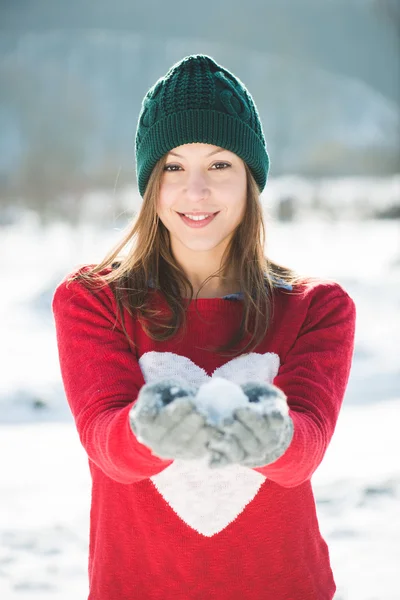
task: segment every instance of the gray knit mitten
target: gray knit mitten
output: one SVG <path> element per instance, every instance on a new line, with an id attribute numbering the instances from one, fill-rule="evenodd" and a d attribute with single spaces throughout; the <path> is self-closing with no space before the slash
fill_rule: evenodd
<path id="1" fill-rule="evenodd" d="M 251 467 L 264 466 L 277 460 L 288 448 L 292 440 L 294 431 L 293 422 L 289 414 L 286 396 L 282 390 L 273 384 L 265 383 L 253 383 L 249 382 L 240 386 L 249 399 L 248 406 L 235 409 L 231 418 L 225 420 L 221 428 L 225 436 L 221 439 L 209 440 L 208 445 L 210 454 L 209 467 L 216 468 L 232 464 L 238 464 Z"/>
<path id="2" fill-rule="evenodd" d="M 204 457 L 207 453 L 207 443 L 223 435 L 207 423 L 205 416 L 197 411 L 194 401 L 198 388 L 182 381 L 171 379 L 150 383 L 143 385 L 139 393 L 138 398 L 129 413 L 130 426 L 138 441 L 149 447 L 156 456 L 167 459 L 194 459 Z"/>

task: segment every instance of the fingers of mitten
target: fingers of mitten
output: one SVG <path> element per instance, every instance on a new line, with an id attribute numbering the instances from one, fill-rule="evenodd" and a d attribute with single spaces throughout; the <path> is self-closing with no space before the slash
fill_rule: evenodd
<path id="1" fill-rule="evenodd" d="M 273 429 L 277 429 L 281 427 L 285 418 L 289 413 L 289 409 L 287 401 L 287 397 L 283 390 L 272 384 L 267 382 L 259 382 L 253 383 L 243 383 L 241 387 L 248 397 L 250 402 L 249 408 L 269 418 L 270 425 Z"/>
<path id="2" fill-rule="evenodd" d="M 149 393 L 145 390 L 142 394 L 143 387 L 137 400 L 130 411 L 129 416 L 132 428 L 137 431 L 141 424 L 145 425 L 151 423 L 159 412 L 162 407 L 162 405 L 158 397 Z"/>
<path id="3" fill-rule="evenodd" d="M 168 428 L 168 429 L 160 440 L 160 444 L 169 443 L 174 445 L 181 446 L 188 443 L 191 439 L 203 426 L 204 428 L 205 421 L 204 417 L 198 413 L 192 410 L 192 411 L 183 415 L 173 426 Z"/>
<path id="4" fill-rule="evenodd" d="M 259 455 L 262 450 L 262 445 L 259 440 L 254 434 L 252 430 L 239 420 L 235 418 L 232 423 L 224 424 L 224 432 L 235 437 L 237 439 L 247 455 Z"/>
<path id="5" fill-rule="evenodd" d="M 282 429 L 282 433 L 280 438 L 281 446 L 284 450 L 284 451 L 288 448 L 292 441 L 294 433 L 294 424 L 292 419 L 289 415 L 285 420 L 285 421 L 284 425 Z"/>
<path id="6" fill-rule="evenodd" d="M 181 389 L 175 381 L 171 380 L 148 383 L 142 386 L 136 402 L 130 412 L 130 419 L 132 427 L 135 432 L 139 432 L 142 425 L 147 425 L 153 422 L 161 410 L 173 400 L 175 394 Z"/>
<path id="7" fill-rule="evenodd" d="M 234 418 L 237 420 L 250 430 L 256 438 L 260 445 L 265 446 L 266 441 L 270 439 L 271 435 L 269 422 L 264 416 L 253 410 L 248 408 L 243 408 L 234 410 Z"/>
<path id="8" fill-rule="evenodd" d="M 194 407 L 191 401 L 186 398 L 179 398 L 163 408 L 156 417 L 153 422 L 148 425 L 143 431 L 143 435 L 147 435 L 153 442 L 157 442 L 161 440 L 188 416 L 194 414 Z"/>
<path id="9" fill-rule="evenodd" d="M 140 407 L 138 411 L 134 412 L 135 405 L 130 413 L 130 420 L 132 429 L 140 439 L 139 441 L 155 442 L 161 439 L 169 429 L 173 428 L 178 423 L 188 414 L 193 413 L 194 407 L 189 398 L 179 398 L 161 409 L 157 408 L 156 418 L 148 419 L 145 407 Z"/>
<path id="10" fill-rule="evenodd" d="M 229 462 L 236 463 L 240 462 L 246 455 L 246 453 L 239 441 L 234 435 L 225 434 L 223 438 L 219 440 L 211 440 L 208 444 L 209 450 L 214 451 L 223 455 L 227 458 Z"/>
<path id="11" fill-rule="evenodd" d="M 223 433 L 208 425 L 204 424 L 204 420 L 200 420 L 198 416 L 194 419 L 187 417 L 188 423 L 182 423 L 179 428 L 175 428 L 171 430 L 159 441 L 153 443 L 154 449 L 157 450 L 159 456 L 172 458 L 191 459 L 202 458 L 207 454 L 208 450 L 207 446 L 210 439 L 219 439 L 223 437 Z M 182 428 L 182 435 L 178 432 Z M 196 419 L 198 422 L 196 431 Z"/>
<path id="12" fill-rule="evenodd" d="M 224 455 L 219 452 L 215 451 L 211 451 L 209 460 L 208 465 L 211 468 L 221 468 L 229 465 L 233 463 Z"/>
<path id="13" fill-rule="evenodd" d="M 277 405 L 272 407 L 264 407 L 263 414 L 264 418 L 267 420 L 271 430 L 278 432 L 285 428 L 287 420 L 290 418 L 288 414 L 288 410 L 285 406 L 281 406 Z"/>
<path id="14" fill-rule="evenodd" d="M 190 438 L 183 448 L 184 458 L 198 458 L 202 457 L 207 454 L 207 445 L 210 440 L 214 439 L 214 429 L 206 425 L 200 427 L 196 433 Z"/>
<path id="15" fill-rule="evenodd" d="M 294 426 L 291 418 L 287 417 L 284 425 L 278 435 L 273 434 L 259 455 L 247 456 L 245 460 L 241 464 L 245 466 L 253 467 L 264 466 L 274 462 L 283 455 L 289 446 L 292 440 L 294 432 Z"/>

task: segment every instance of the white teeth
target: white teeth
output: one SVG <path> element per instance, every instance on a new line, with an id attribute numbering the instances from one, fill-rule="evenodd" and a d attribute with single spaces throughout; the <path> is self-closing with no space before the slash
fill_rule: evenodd
<path id="1" fill-rule="evenodd" d="M 194 220 L 203 220 L 209 217 L 211 215 L 197 215 L 199 216 L 189 215 L 185 214 L 186 217 L 191 219 Z"/>

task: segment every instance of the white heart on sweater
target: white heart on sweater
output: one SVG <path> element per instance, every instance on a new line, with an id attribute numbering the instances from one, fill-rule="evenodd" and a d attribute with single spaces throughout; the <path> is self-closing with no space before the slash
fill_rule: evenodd
<path id="1" fill-rule="evenodd" d="M 210 469 L 207 465 L 207 458 L 197 460 L 176 460 L 160 473 L 150 478 L 157 490 L 180 518 L 189 526 L 199 533 L 207 537 L 211 537 L 226 528 L 245 508 L 255 497 L 265 481 L 266 477 L 250 468 L 234 465 L 230 465 L 221 469 Z M 139 362 L 145 381 L 152 382 L 172 377 L 200 386 L 210 378 L 206 371 L 186 357 L 169 352 L 150 351 L 142 355 Z M 262 381 L 272 383 L 278 372 L 280 364 L 279 356 L 274 353 L 249 353 L 236 357 L 215 370 L 210 377 L 220 377 L 239 384 L 251 381 Z"/>

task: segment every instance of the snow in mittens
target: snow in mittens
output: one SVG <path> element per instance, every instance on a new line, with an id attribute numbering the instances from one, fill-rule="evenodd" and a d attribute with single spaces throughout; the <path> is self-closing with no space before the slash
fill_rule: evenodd
<path id="1" fill-rule="evenodd" d="M 235 409 L 248 406 L 250 404 L 248 398 L 239 385 L 223 378 L 219 377 L 213 377 L 201 386 L 196 396 L 196 405 L 200 412 L 206 415 L 210 423 L 216 425 L 220 424 L 225 420 L 232 416 Z"/>

